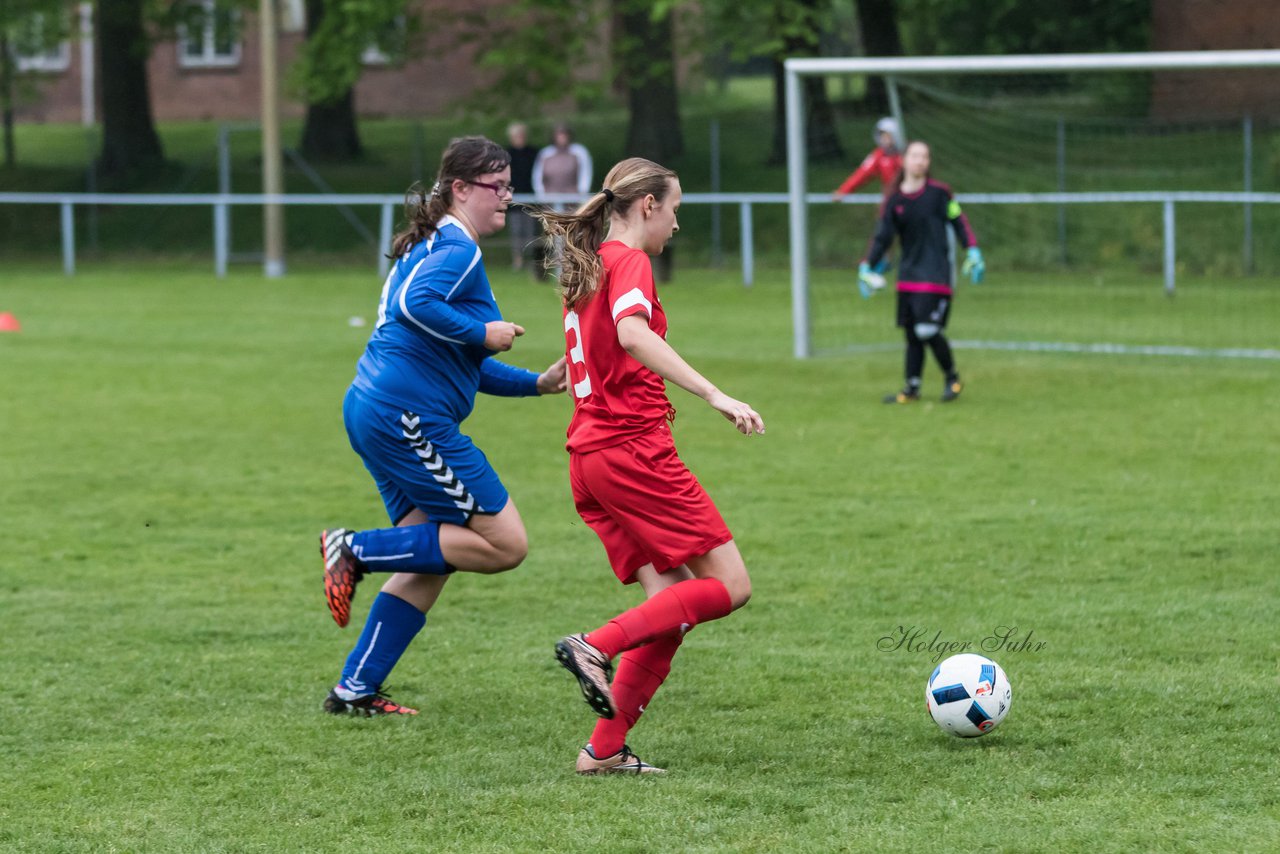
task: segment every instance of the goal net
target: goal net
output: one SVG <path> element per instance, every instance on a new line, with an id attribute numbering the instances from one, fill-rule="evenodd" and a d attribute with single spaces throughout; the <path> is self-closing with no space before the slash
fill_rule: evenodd
<path id="1" fill-rule="evenodd" d="M 1280 50 L 1169 54 L 901 59 L 808 59 L 787 61 L 791 249 L 795 355 L 897 348 L 901 335 L 893 326 L 892 269 L 885 292 L 864 303 L 857 293 L 854 270 L 876 226 L 881 186 L 874 180 L 837 204 L 829 196 L 857 163 L 810 162 L 805 146 L 804 106 L 798 97 L 800 76 L 878 75 L 885 79 L 893 112 L 909 138 L 930 143 L 933 178 L 953 187 L 987 258 L 988 281 L 976 287 L 958 279 L 950 333 L 958 347 L 1280 358 L 1280 169 L 1280 103 L 1270 94 L 1280 90 Z M 877 114 L 842 114 L 841 135 L 870 147 Z"/>

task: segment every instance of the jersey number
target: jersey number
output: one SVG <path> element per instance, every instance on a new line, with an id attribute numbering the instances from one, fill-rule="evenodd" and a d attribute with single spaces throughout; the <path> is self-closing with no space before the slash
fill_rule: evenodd
<path id="1" fill-rule="evenodd" d="M 568 311 L 565 316 L 564 328 L 567 336 L 571 331 L 573 344 L 568 351 L 571 366 L 581 365 L 582 380 L 573 384 L 573 392 L 576 398 L 580 399 L 588 397 L 591 393 L 592 389 L 590 377 L 586 373 L 586 365 L 580 325 L 579 317 L 575 311 Z"/>

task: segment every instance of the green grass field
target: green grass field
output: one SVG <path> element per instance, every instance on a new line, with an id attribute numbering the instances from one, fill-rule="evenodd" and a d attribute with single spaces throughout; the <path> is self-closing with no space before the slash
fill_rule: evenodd
<path id="1" fill-rule="evenodd" d="M 603 851 L 1274 851 L 1280 848 L 1276 716 L 1280 653 L 1276 630 L 1280 396 L 1277 361 L 959 351 L 969 388 L 957 404 L 884 407 L 877 400 L 900 382 L 897 349 L 797 362 L 791 359 L 789 293 L 776 272 L 745 291 L 728 275 L 687 272 L 664 292 L 673 344 L 728 392 L 752 402 L 768 420 L 768 435 L 745 440 L 701 403 L 675 390 L 677 442 L 734 529 L 754 578 L 755 597 L 743 612 L 695 631 L 631 741 L 643 757 L 670 770 L 664 779 L 581 779 L 570 771 L 592 717 L 550 652 L 558 636 L 593 626 L 638 598 L 613 582 L 600 547 L 572 511 L 562 445 L 568 400 L 482 400 L 467 426 L 503 476 L 528 525 L 532 552 L 522 567 L 501 577 L 456 576 L 389 684 L 396 699 L 424 710 L 412 720 L 339 720 L 319 711 L 374 593 L 361 587 L 351 629 L 337 630 L 323 605 L 315 538 L 322 525 L 385 525 L 379 498 L 341 430 L 340 400 L 368 331 L 347 319 L 373 316 L 379 284 L 369 271 L 296 266 L 284 281 L 157 266 L 92 268 L 72 279 L 11 264 L 0 279 L 0 308 L 23 321 L 21 333 L 0 335 L 0 655 L 7 673 L 0 713 L 0 850 L 20 852 Z M 976 645 L 1004 625 L 1042 648 L 993 651 L 1014 685 L 1013 709 L 1000 730 L 975 742 L 943 736 L 923 710 L 933 652 L 879 649 L 902 629 Z M 1019 334 L 999 324 L 1011 304 L 1044 321 L 1031 331 L 1095 340 L 1117 322 L 1112 302 L 1056 297 L 1071 282 L 1057 280 L 1035 295 L 998 279 L 963 295 L 952 324 L 956 339 Z M 552 290 L 495 270 L 495 290 L 507 316 L 529 328 L 510 361 L 541 367 L 561 350 L 560 313 Z M 1170 342 L 1217 346 L 1237 318 L 1253 346 L 1270 345 L 1255 314 L 1277 318 L 1275 287 L 1202 314 L 1208 326 Z M 832 293 L 826 308 L 891 341 L 889 300 L 841 305 Z M 932 397 L 941 383 L 932 364 L 925 379 Z"/>

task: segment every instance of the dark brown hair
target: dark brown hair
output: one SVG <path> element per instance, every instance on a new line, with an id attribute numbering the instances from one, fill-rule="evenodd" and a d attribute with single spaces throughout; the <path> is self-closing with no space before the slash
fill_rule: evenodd
<path id="1" fill-rule="evenodd" d="M 406 191 L 405 216 L 408 226 L 394 237 L 388 258 L 397 258 L 404 254 L 408 249 L 434 232 L 440 219 L 445 216 L 453 203 L 452 184 L 454 180 L 472 181 L 483 175 L 499 172 L 510 164 L 510 155 L 503 147 L 483 136 L 466 136 L 452 139 L 443 153 L 439 170 L 432 188 L 427 190 L 417 181 Z"/>
<path id="2" fill-rule="evenodd" d="M 893 181 L 892 188 L 894 192 L 899 192 L 906 176 L 905 169 L 905 156 L 908 149 L 913 145 L 917 144 L 922 145 L 931 152 L 931 148 L 928 143 L 920 139 L 912 139 L 904 146 L 903 153 L 903 160 Z M 926 170 L 925 177 L 927 183 L 931 175 L 931 170 Z"/>
<path id="3" fill-rule="evenodd" d="M 678 177 L 674 171 L 643 158 L 630 158 L 617 163 L 605 177 L 603 189 L 572 213 L 562 213 L 546 210 L 535 213 L 546 231 L 548 244 L 556 247 L 546 262 L 548 268 L 560 267 L 559 279 L 564 305 L 574 310 L 592 296 L 599 287 L 603 269 L 598 250 L 605 237 L 610 212 L 625 214 L 632 205 L 651 194 L 660 203 L 666 198 L 672 180 Z"/>

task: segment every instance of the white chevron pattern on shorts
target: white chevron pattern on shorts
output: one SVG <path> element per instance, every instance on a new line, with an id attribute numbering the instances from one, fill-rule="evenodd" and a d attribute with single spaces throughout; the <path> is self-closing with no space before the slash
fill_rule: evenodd
<path id="1" fill-rule="evenodd" d="M 402 414 L 401 423 L 403 427 L 402 434 L 427 471 L 431 473 L 434 480 L 442 486 L 443 490 L 453 501 L 456 507 L 466 513 L 472 513 L 480 509 L 473 496 L 452 470 L 443 460 L 430 441 L 424 439 L 419 428 L 420 416 L 407 411 Z"/>

